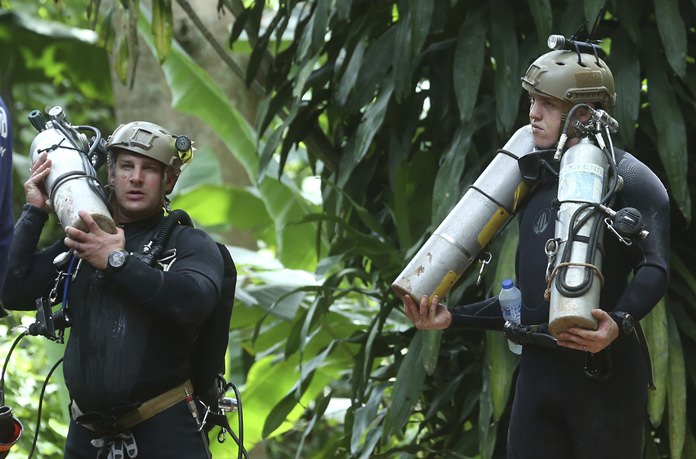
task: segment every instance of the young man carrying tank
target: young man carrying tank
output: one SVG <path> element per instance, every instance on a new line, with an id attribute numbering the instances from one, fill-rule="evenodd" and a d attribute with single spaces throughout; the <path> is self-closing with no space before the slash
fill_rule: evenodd
<path id="1" fill-rule="evenodd" d="M 591 312 L 598 325 L 596 331 L 574 327 L 558 334 L 555 345 L 525 343 L 520 360 L 508 436 L 507 453 L 509 458 L 539 459 L 544 458 L 641 458 L 650 368 L 632 326 L 647 314 L 665 293 L 668 285 L 669 201 L 664 187 L 654 173 L 629 153 L 614 149 L 617 173 L 623 178 L 623 186 L 616 194 L 613 208 L 633 207 L 641 212 L 649 236 L 626 245 L 606 230 L 601 246 L 603 261 L 601 270 L 604 278 L 599 301 Z M 567 117 L 573 106 L 580 103 L 612 113 L 616 97 L 612 72 L 598 56 L 572 51 L 557 50 L 542 55 L 530 66 L 522 80 L 522 86 L 530 95 L 529 118 L 536 149 L 556 149 Z M 558 170 L 540 175 L 519 213 L 519 243 L 516 255 L 516 280 L 522 294 L 522 325 L 542 325 L 548 322 L 550 305 L 545 295 L 549 262 L 545 249 L 548 240 L 553 239 L 558 213 Z M 492 328 L 502 331 L 504 322 L 497 296 L 474 304 L 446 308 L 435 294 L 430 302 L 426 295 L 418 302 L 408 296 L 403 297 L 405 312 L 419 329 Z M 591 377 L 586 370 L 587 361 L 601 355 L 612 362 L 599 377 Z M 590 115 L 586 107 L 574 112 L 585 122 Z M 571 130 L 565 150 L 578 143 Z"/>

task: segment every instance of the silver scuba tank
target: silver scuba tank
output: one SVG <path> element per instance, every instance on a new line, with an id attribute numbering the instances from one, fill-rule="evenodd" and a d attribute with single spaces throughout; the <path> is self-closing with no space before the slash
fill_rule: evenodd
<path id="1" fill-rule="evenodd" d="M 567 150 L 561 157 L 559 176 L 558 199 L 560 205 L 555 228 L 555 240 L 547 242 L 547 254 L 555 255 L 555 263 L 549 279 L 550 289 L 549 331 L 556 337 L 561 332 L 573 327 L 596 330 L 597 322 L 591 313 L 592 309 L 598 308 L 602 280 L 601 276 L 602 258 L 601 244 L 603 233 L 602 215 L 592 206 L 586 206 L 587 203 L 599 204 L 606 192 L 609 163 L 605 153 L 585 136 L 580 142 Z M 566 247 L 572 230 L 574 234 L 570 247 Z M 594 249 L 591 244 L 592 239 L 597 241 Z M 593 255 L 588 254 L 588 250 L 595 250 Z M 563 256 L 565 250 L 569 250 L 569 255 Z"/>
<path id="2" fill-rule="evenodd" d="M 72 127 L 65 119 L 65 114 L 61 107 L 53 107 L 48 113 L 50 119 L 32 142 L 30 149 L 30 156 L 33 164 L 41 153 L 46 152 L 51 160 L 51 170 L 44 183 L 51 204 L 63 228 L 70 226 L 88 231 L 84 223 L 78 214 L 81 210 L 86 210 L 103 230 L 112 233 L 116 233 L 116 227 L 101 190 L 94 168 L 87 155 L 89 143 L 85 135 Z"/>
<path id="3" fill-rule="evenodd" d="M 400 299 L 406 294 L 417 300 L 424 295 L 438 294 L 441 298 L 446 294 L 497 233 L 514 214 L 529 190 L 520 173 L 517 160 L 534 150 L 534 141 L 530 124 L 517 130 L 446 217 L 394 281 L 391 287 Z"/>

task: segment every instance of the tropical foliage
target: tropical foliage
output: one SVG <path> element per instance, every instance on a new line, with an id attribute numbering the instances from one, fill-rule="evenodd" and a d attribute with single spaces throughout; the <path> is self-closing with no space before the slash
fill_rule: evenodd
<path id="1" fill-rule="evenodd" d="M 618 100 L 615 116 L 621 123 L 615 144 L 636 154 L 663 178 L 672 199 L 672 278 L 668 296 L 645 320 L 653 355 L 657 390 L 650 393 L 646 448 L 648 457 L 695 457 L 696 289 L 692 218 L 694 162 L 686 148 L 696 140 L 687 126 L 694 122 L 696 107 L 693 49 L 696 3 L 676 0 L 635 1 L 515 0 L 383 0 L 285 0 L 277 4 L 220 0 L 217 8 L 237 18 L 228 36 L 207 35 L 230 72 L 242 72 L 250 89 L 265 95 L 252 125 L 243 119 L 207 72 L 173 41 L 170 0 L 153 0 L 151 9 L 137 0 L 110 3 L 89 1 L 89 11 L 118 75 L 126 85 L 136 84 L 137 50 L 145 46 L 158 56 L 176 109 L 205 121 L 243 166 L 252 185 L 243 189 L 221 182 L 213 155 L 204 154 L 192 164 L 188 184 L 183 183 L 173 204 L 190 210 L 197 222 L 215 233 L 230 225 L 252 230 L 260 244 L 258 253 L 232 247 L 241 274 L 231 332 L 231 377 L 242 389 L 245 445 L 249 448 L 263 440 L 271 457 L 436 457 L 502 457 L 505 450 L 505 427 L 515 363 L 501 334 L 416 332 L 408 326 L 389 284 L 516 128 L 526 122 L 527 107 L 518 79 L 535 56 L 545 51 L 546 36 L 553 33 L 601 40 L 616 80 Z M 516 227 L 511 224 L 489 249 L 496 255 L 480 286 L 475 285 L 476 269 L 466 274 L 449 296 L 450 303 L 469 302 L 491 294 L 501 278 L 512 276 Z M 188 0 L 177 0 L 193 28 L 205 29 Z M 243 66 L 230 51 L 252 48 Z M 307 193 L 307 185 L 319 182 L 320 199 Z M 43 72 L 50 76 L 58 65 L 48 61 Z M 348 410 L 331 414 L 341 400 Z"/>

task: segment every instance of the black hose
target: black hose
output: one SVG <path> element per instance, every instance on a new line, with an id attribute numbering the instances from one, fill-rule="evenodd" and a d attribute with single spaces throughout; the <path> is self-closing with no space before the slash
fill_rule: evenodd
<path id="1" fill-rule="evenodd" d="M 191 218 L 184 210 L 178 209 L 172 211 L 165 220 L 160 230 L 153 240 L 149 252 L 145 254 L 140 259 L 150 266 L 152 266 L 164 249 L 171 233 L 172 229 L 179 223 L 189 226 L 193 226 Z"/>
<path id="2" fill-rule="evenodd" d="M 37 421 L 33 440 L 32 444 L 31 449 L 28 455 L 28 459 L 31 459 L 37 444 L 41 421 L 42 406 L 44 397 L 48 382 L 50 378 L 59 365 L 63 362 L 62 356 L 53 366 L 50 370 L 42 386 L 40 394 L 38 410 L 37 415 Z"/>
<path id="3" fill-rule="evenodd" d="M 28 331 L 25 331 L 16 338 L 11 347 L 5 359 L 2 370 L 2 373 L 0 377 L 0 406 L 5 404 L 4 389 L 4 385 L 6 370 L 12 353 L 23 337 L 24 338 L 28 333 Z"/>
<path id="4" fill-rule="evenodd" d="M 573 244 L 576 240 L 578 234 L 581 229 L 591 217 L 595 217 L 602 212 L 597 203 L 586 203 L 576 209 L 570 219 L 567 237 L 555 281 L 556 289 L 565 297 L 578 297 L 584 295 L 591 287 L 594 279 L 593 270 L 586 266 L 583 282 L 574 287 L 570 287 L 565 281 L 565 275 L 569 267 L 562 264 L 570 261 Z M 608 172 L 607 177 L 609 181 L 606 192 L 601 198 L 599 204 L 607 206 L 612 204 L 618 188 L 619 181 L 615 163 L 610 151 L 603 147 L 602 152 L 606 158 L 608 165 Z M 594 265 L 594 257 L 599 244 L 599 235 L 602 222 L 602 218 L 594 218 L 587 244 L 588 245 L 585 260 L 585 264 Z M 566 133 L 576 110 L 581 107 L 591 107 L 586 104 L 578 104 L 571 109 L 564 124 L 563 133 Z M 581 218 L 581 213 L 587 209 L 587 213 Z"/>

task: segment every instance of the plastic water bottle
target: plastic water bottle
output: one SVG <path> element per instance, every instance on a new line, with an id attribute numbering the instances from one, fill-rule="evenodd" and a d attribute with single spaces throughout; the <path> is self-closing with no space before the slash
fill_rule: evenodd
<path id="1" fill-rule="evenodd" d="M 518 324 L 520 323 L 521 311 L 521 291 L 516 287 L 511 279 L 506 279 L 502 281 L 502 288 L 498 296 L 502 311 L 503 316 L 505 320 Z M 513 342 L 508 340 L 509 347 L 512 352 L 516 354 L 521 354 L 522 350 L 522 346 Z"/>

